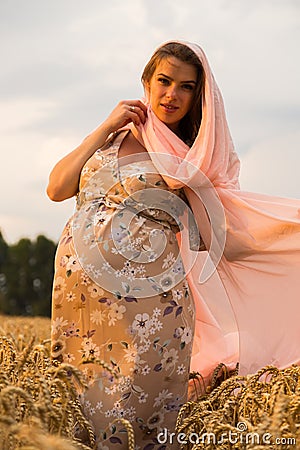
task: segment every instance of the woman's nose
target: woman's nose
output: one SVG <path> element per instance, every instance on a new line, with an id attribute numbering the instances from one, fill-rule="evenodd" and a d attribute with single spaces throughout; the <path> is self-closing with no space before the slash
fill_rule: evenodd
<path id="1" fill-rule="evenodd" d="M 166 93 L 166 97 L 171 99 L 176 98 L 177 94 L 176 91 L 176 87 L 172 85 L 170 85 L 167 90 Z"/>

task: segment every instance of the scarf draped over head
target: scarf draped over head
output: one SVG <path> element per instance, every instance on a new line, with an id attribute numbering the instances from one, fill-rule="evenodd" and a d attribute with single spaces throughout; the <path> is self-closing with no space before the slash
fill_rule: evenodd
<path id="1" fill-rule="evenodd" d="M 198 252 L 190 245 L 181 245 L 181 251 L 185 267 L 189 267 L 187 278 L 195 301 L 196 321 L 191 370 L 200 372 L 206 378 L 221 361 L 232 368 L 239 361 L 241 374 L 252 373 L 266 365 L 274 365 L 281 368 L 300 362 L 299 294 L 300 282 L 300 201 L 241 191 L 239 187 L 239 159 L 235 153 L 227 122 L 222 97 L 204 53 L 198 45 L 185 42 L 179 42 L 190 48 L 198 57 L 204 69 L 204 89 L 202 97 L 202 122 L 197 136 L 191 149 L 156 117 L 149 105 L 145 124 L 131 130 L 147 149 L 154 164 L 171 189 L 183 187 L 207 250 Z M 184 233 L 177 238 L 181 244 Z"/>

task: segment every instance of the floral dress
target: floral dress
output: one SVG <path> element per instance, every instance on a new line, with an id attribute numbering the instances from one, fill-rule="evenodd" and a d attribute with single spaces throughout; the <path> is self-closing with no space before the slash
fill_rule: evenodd
<path id="1" fill-rule="evenodd" d="M 70 363 L 82 369 L 89 381 L 89 390 L 79 395 L 86 414 L 94 429 L 99 449 L 128 449 L 126 429 L 118 419 L 123 418 L 131 422 L 135 433 L 136 450 L 180 448 L 177 441 L 164 437 L 174 431 L 178 411 L 187 399 L 188 380 L 195 319 L 194 304 L 187 284 L 176 238 L 181 223 L 174 216 L 185 203 L 181 200 L 182 190 L 171 191 L 150 160 L 138 161 L 120 166 L 118 158 L 118 150 L 127 132 L 121 131 L 87 161 L 82 171 L 76 211 L 65 227 L 57 250 L 53 291 L 52 332 L 52 358 L 60 362 Z"/>

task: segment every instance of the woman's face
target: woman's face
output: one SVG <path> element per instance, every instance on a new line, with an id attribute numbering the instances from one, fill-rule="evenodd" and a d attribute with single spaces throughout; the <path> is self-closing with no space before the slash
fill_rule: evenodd
<path id="1" fill-rule="evenodd" d="M 153 75 L 150 81 L 145 87 L 151 107 L 156 116 L 170 128 L 174 133 L 178 132 L 180 121 L 190 110 L 194 96 L 197 80 L 197 71 L 195 66 L 185 63 L 174 57 L 163 58 L 157 66 Z"/>

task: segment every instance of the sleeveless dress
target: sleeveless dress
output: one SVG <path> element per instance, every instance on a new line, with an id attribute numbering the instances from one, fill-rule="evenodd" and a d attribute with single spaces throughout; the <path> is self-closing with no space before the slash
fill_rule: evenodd
<path id="1" fill-rule="evenodd" d="M 187 401 L 188 380 L 195 319 L 194 303 L 187 284 L 176 238 L 180 225 L 169 212 L 184 205 L 182 190 L 170 190 L 149 159 L 119 166 L 118 151 L 127 131 L 121 131 L 101 149 L 96 151 L 82 169 L 76 212 L 68 222 L 61 236 L 56 255 L 52 307 L 52 358 L 57 361 L 72 364 L 80 368 L 89 379 L 89 390 L 79 394 L 84 410 L 93 427 L 97 441 L 97 448 L 102 450 L 127 449 L 127 436 L 125 427 L 117 419 L 124 418 L 131 422 L 135 433 L 136 449 L 179 449 L 179 443 L 171 438 L 166 439 L 166 434 L 173 433 L 179 408 Z"/>

